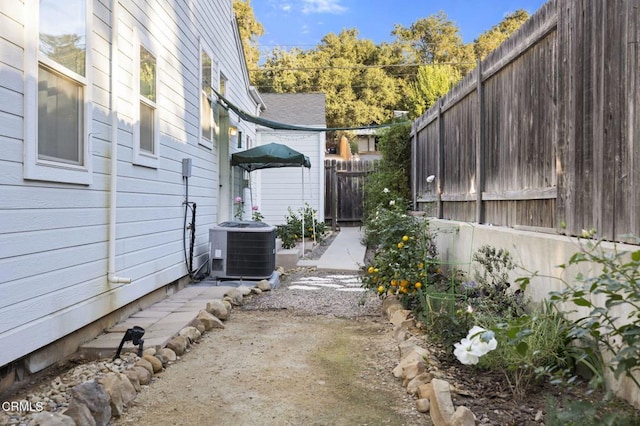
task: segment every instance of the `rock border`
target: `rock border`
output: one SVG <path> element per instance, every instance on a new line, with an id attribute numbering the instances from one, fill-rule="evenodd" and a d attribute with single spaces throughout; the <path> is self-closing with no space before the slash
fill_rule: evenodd
<path id="1" fill-rule="evenodd" d="M 395 295 L 387 295 L 382 304 L 382 313 L 393 326 L 393 334 L 398 344 L 400 359 L 398 364 L 393 370 L 394 377 L 402 380 L 402 384 L 410 395 L 416 397 L 416 410 L 422 413 L 429 413 L 434 426 L 476 426 L 476 417 L 468 407 L 462 406 L 455 408 L 451 396 L 451 385 L 446 381 L 438 378 L 439 364 L 437 359 L 428 348 L 421 347 L 416 336 L 419 330 L 418 325 L 410 310 L 406 310 Z"/>
<path id="2" fill-rule="evenodd" d="M 32 394 L 28 395 L 26 401 L 19 401 L 20 411 L 13 416 L 6 411 L 0 411 L 0 424 L 14 425 L 27 424 L 31 426 L 88 425 L 107 426 L 112 418 L 122 416 L 126 407 L 136 398 L 142 387 L 150 384 L 154 375 L 159 373 L 178 360 L 201 338 L 203 334 L 212 330 L 225 328 L 225 322 L 229 320 L 234 307 L 243 305 L 245 296 L 271 291 L 271 285 L 268 280 L 261 280 L 253 287 L 244 286 L 230 289 L 224 294 L 222 299 L 211 299 L 190 324 L 182 329 L 162 349 L 148 348 L 143 351 L 142 357 L 138 357 L 135 353 L 123 353 L 119 359 L 93 362 L 91 371 L 87 371 L 87 364 L 81 365 L 56 378 L 51 382 L 46 396 Z M 284 272 L 278 269 L 279 275 Z"/>

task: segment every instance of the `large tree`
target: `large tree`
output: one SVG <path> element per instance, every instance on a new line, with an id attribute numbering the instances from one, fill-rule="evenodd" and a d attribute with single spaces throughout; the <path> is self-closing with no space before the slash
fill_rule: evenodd
<path id="1" fill-rule="evenodd" d="M 256 20 L 253 9 L 250 4 L 251 0 L 233 0 L 233 7 L 237 20 L 245 57 L 246 62 L 249 69 L 255 69 L 258 65 L 260 57 L 260 53 L 258 45 L 258 38 L 263 35 L 264 31 L 262 24 Z"/>
<path id="2" fill-rule="evenodd" d="M 399 61 L 385 56 L 392 49 L 382 49 L 369 40 L 359 39 L 357 29 L 346 29 L 337 34 L 331 33 L 324 36 L 316 48 L 304 51 L 297 49 L 286 51 L 276 49 L 269 55 L 259 73 L 255 75 L 254 82 L 260 91 L 289 93 L 304 92 L 320 92 L 326 94 L 327 104 L 327 123 L 329 127 L 347 127 L 383 123 L 391 119 L 402 94 L 400 81 L 386 71 L 382 64 L 391 66 Z"/>
<path id="3" fill-rule="evenodd" d="M 522 26 L 522 25 L 530 16 L 528 12 L 524 10 L 518 10 L 506 16 L 504 20 L 479 36 L 474 42 L 474 53 L 477 58 L 484 59 L 488 54 L 494 50 L 512 34 Z"/>
<path id="4" fill-rule="evenodd" d="M 475 66 L 472 47 L 464 43 L 458 27 L 447 16 L 445 12 L 441 12 L 418 20 L 407 27 L 397 24 L 392 32 L 410 60 L 420 64 L 451 64 L 460 70 L 463 74 Z"/>
<path id="5" fill-rule="evenodd" d="M 411 116 L 415 117 L 419 116 L 433 105 L 438 99 L 446 94 L 461 77 L 460 71 L 455 66 L 447 64 L 436 64 L 428 66 L 421 66 L 418 70 L 416 80 L 411 87 L 410 95 L 412 100 L 411 107 Z"/>
<path id="6" fill-rule="evenodd" d="M 485 56 L 519 27 L 529 15 L 523 11 L 517 11 L 489 30 L 472 43 L 463 43 L 459 28 L 442 12 L 417 20 L 407 28 L 397 24 L 391 33 L 396 39 L 377 45 L 369 40 L 359 38 L 357 29 L 345 29 L 338 34 L 330 33 L 324 36 L 316 47 L 309 49 L 275 49 L 258 65 L 257 37 L 262 34 L 262 27 L 255 19 L 249 0 L 233 0 L 246 50 L 255 56 L 247 55 L 247 63 L 252 70 L 251 81 L 261 92 L 292 93 L 320 92 L 326 95 L 327 121 L 328 127 L 348 127 L 385 123 L 392 119 L 396 110 L 409 111 L 411 117 L 419 116 L 476 65 L 477 58 Z M 256 49 L 250 51 L 249 45 Z"/>

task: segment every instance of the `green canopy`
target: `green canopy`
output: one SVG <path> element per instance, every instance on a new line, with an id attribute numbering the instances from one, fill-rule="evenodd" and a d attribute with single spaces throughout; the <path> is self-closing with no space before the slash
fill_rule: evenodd
<path id="1" fill-rule="evenodd" d="M 260 169 L 268 168 L 289 167 L 303 166 L 307 168 L 311 168 L 311 164 L 309 158 L 303 154 L 290 148 L 285 145 L 275 143 L 271 143 L 236 153 L 232 154 L 231 165 L 240 167 L 249 172 Z"/>

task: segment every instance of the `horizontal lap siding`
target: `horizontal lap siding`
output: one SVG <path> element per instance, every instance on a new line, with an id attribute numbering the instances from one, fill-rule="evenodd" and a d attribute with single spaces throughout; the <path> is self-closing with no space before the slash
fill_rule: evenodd
<path id="1" fill-rule="evenodd" d="M 91 93 L 93 102 L 92 145 L 93 183 L 89 186 L 23 180 L 23 49 L 25 12 L 23 1 L 7 0 L 0 4 L 0 188 L 0 347 L 12 349 L 0 351 L 0 366 L 71 332 L 185 275 L 183 235 L 185 184 L 181 174 L 183 157 L 193 160 L 192 176 L 189 180 L 189 200 L 197 203 L 195 256 L 197 267 L 201 264 L 208 245 L 208 229 L 216 222 L 218 199 L 218 164 L 217 145 L 211 150 L 199 144 L 199 36 L 207 41 L 216 54 L 215 59 L 229 80 L 230 99 L 248 112 L 255 109 L 246 88 L 246 75 L 235 43 L 230 2 L 198 2 L 192 5 L 174 4 L 164 1 L 121 1 L 118 61 L 119 93 L 118 151 L 116 265 L 118 275 L 132 278 L 132 285 L 114 287 L 107 282 L 107 258 L 111 144 L 110 85 L 111 2 L 95 1 L 91 24 L 93 49 Z M 131 41 L 134 27 L 149 30 L 147 36 L 155 40 L 160 67 L 158 88 L 160 127 L 159 168 L 153 169 L 132 165 L 133 132 L 132 111 L 138 105 L 133 82 L 133 45 Z M 243 133 L 255 139 L 255 128 L 242 124 Z M 26 342 L 16 330 L 29 330 Z"/>

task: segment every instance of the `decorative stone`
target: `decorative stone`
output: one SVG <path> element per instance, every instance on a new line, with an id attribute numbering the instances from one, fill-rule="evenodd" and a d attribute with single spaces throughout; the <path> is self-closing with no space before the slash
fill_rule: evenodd
<path id="1" fill-rule="evenodd" d="M 389 313 L 389 309 L 393 306 L 396 311 L 398 309 L 402 309 L 402 306 L 395 295 L 387 295 L 389 296 L 385 297 L 382 303 L 381 309 L 383 314 L 389 319 L 390 317 L 393 312 Z"/>
<path id="2" fill-rule="evenodd" d="M 419 375 L 425 372 L 425 365 L 423 361 L 415 361 L 404 366 L 403 367 L 402 376 L 403 382 L 403 386 L 407 386 L 409 382 Z"/>
<path id="3" fill-rule="evenodd" d="M 422 359 L 426 359 L 430 354 L 429 350 L 418 346 L 418 341 L 415 339 L 409 339 L 399 343 L 398 347 L 400 352 L 400 359 L 404 358 L 408 355 L 413 352 L 419 354 Z"/>
<path id="4" fill-rule="evenodd" d="M 170 362 L 175 362 L 177 359 L 177 354 L 171 349 L 167 347 L 166 347 L 159 350 L 157 356 L 162 357 L 163 361 L 162 364 L 164 365 Z"/>
<path id="5" fill-rule="evenodd" d="M 73 418 L 64 414 L 57 412 L 55 413 L 44 411 L 33 415 L 30 423 L 28 424 L 31 426 L 76 426 L 76 423 Z"/>
<path id="6" fill-rule="evenodd" d="M 210 330 L 214 328 L 224 328 L 224 325 L 221 320 L 217 318 L 211 314 L 203 310 L 198 315 L 197 319 L 201 321 L 204 325 L 206 330 Z"/>
<path id="7" fill-rule="evenodd" d="M 451 397 L 450 390 L 450 386 L 448 382 L 440 379 L 433 379 L 430 383 L 425 385 L 430 403 L 430 415 L 434 426 L 450 426 L 452 418 L 455 412 L 454 406 Z"/>
<path id="8" fill-rule="evenodd" d="M 123 371 L 123 374 L 125 374 L 136 391 L 136 392 L 140 392 L 141 391 L 141 387 L 139 378 L 138 373 L 130 369 Z"/>
<path id="9" fill-rule="evenodd" d="M 81 425 L 88 424 L 94 424 L 97 426 L 106 426 L 109 422 L 111 418 L 111 409 L 109 400 L 109 396 L 104 386 L 95 380 L 88 382 L 81 383 L 70 390 L 72 397 L 68 409 L 63 413 L 73 418 L 76 423 Z M 87 411 L 89 416 L 94 422 L 87 423 Z"/>
<path id="10" fill-rule="evenodd" d="M 416 409 L 418 412 L 425 413 L 429 412 L 430 408 L 430 403 L 429 399 L 423 398 L 421 399 L 416 400 Z"/>
<path id="11" fill-rule="evenodd" d="M 229 318 L 231 309 L 221 300 L 213 300 L 208 302 L 206 307 L 206 311 L 221 320 L 226 320 Z"/>
<path id="12" fill-rule="evenodd" d="M 154 347 L 148 347 L 150 348 L 145 348 L 143 352 L 143 358 L 144 356 L 144 355 L 148 355 L 153 356 L 156 354 L 156 348 Z"/>
<path id="13" fill-rule="evenodd" d="M 190 325 L 196 328 L 201 334 L 205 332 L 206 330 L 205 326 L 204 325 L 200 320 L 196 319 L 192 320 L 194 321 L 191 321 Z"/>
<path id="14" fill-rule="evenodd" d="M 118 373 L 111 373 L 99 380 L 101 384 L 103 384 L 110 398 L 110 406 L 112 415 L 119 417 L 123 414 L 125 406 L 135 399 L 137 394 L 133 386 L 126 375 Z"/>
<path id="15" fill-rule="evenodd" d="M 180 356 L 185 353 L 188 346 L 188 341 L 186 337 L 182 336 L 176 336 L 169 341 L 166 345 L 166 347 L 174 351 L 176 355 Z"/>
<path id="16" fill-rule="evenodd" d="M 237 306 L 242 306 L 243 304 L 243 296 L 241 291 L 236 288 L 231 288 L 225 295 L 223 299 L 228 300 L 230 301 L 232 305 Z"/>
<path id="17" fill-rule="evenodd" d="M 245 297 L 251 294 L 251 287 L 243 285 L 240 286 L 236 288 L 239 293 L 243 295 L 243 297 Z"/>
<path id="18" fill-rule="evenodd" d="M 390 318 L 390 322 L 395 326 L 401 325 L 408 320 L 410 315 L 411 315 L 411 311 L 409 310 L 404 309 L 400 310 L 397 310 L 392 314 Z"/>
<path id="19" fill-rule="evenodd" d="M 472 411 L 468 408 L 464 406 L 459 406 L 456 410 L 451 418 L 450 426 L 475 426 L 476 422 L 475 416 Z"/>
<path id="20" fill-rule="evenodd" d="M 256 287 L 262 291 L 262 292 L 266 292 L 271 290 L 271 286 L 268 280 L 262 280 L 257 283 Z M 284 274 L 284 269 L 283 272 Z"/>
<path id="21" fill-rule="evenodd" d="M 192 326 L 188 326 L 179 331 L 179 335 L 188 338 L 191 344 L 192 344 L 199 340 L 201 336 L 201 334 L 196 328 Z"/>
<path id="22" fill-rule="evenodd" d="M 408 382 L 407 387 L 407 393 L 413 395 L 417 394 L 419 386 L 429 383 L 433 379 L 433 375 L 428 372 L 423 372 L 418 375 Z"/>
<path id="23" fill-rule="evenodd" d="M 142 359 L 138 361 L 135 365 L 139 365 L 146 368 L 153 374 L 157 373 L 162 371 L 163 367 L 162 362 L 155 356 L 144 355 Z"/>
<path id="24" fill-rule="evenodd" d="M 399 378 L 407 378 L 403 373 L 405 367 L 417 362 L 422 363 L 424 368 L 424 360 L 421 354 L 413 350 L 408 354 L 403 358 L 402 358 L 397 366 L 393 369 L 393 373 L 394 377 Z"/>
<path id="25" fill-rule="evenodd" d="M 410 332 L 409 332 L 405 329 L 401 327 L 397 327 L 399 328 L 395 328 L 393 334 L 394 338 L 398 343 L 403 342 L 407 340 L 412 336 Z"/>
<path id="26" fill-rule="evenodd" d="M 152 375 L 146 368 L 138 366 L 133 366 L 129 371 L 136 374 L 140 385 L 148 385 L 151 381 Z"/>
<path id="27" fill-rule="evenodd" d="M 149 373 L 153 374 L 153 364 L 148 360 L 143 357 L 136 361 L 135 365 L 146 368 L 149 372 Z M 156 358 L 153 356 L 149 355 L 145 355 L 144 356 Z"/>

